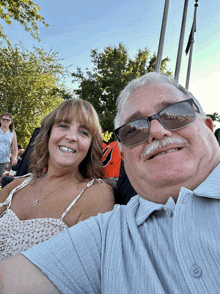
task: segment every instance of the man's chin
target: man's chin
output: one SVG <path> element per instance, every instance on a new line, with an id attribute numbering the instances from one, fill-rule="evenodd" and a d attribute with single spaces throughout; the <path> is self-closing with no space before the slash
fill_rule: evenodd
<path id="1" fill-rule="evenodd" d="M 148 183 L 153 187 L 158 188 L 162 188 L 170 186 L 179 185 L 184 184 L 187 180 L 187 179 L 191 178 L 191 176 L 187 176 L 187 174 L 182 172 L 182 170 L 179 174 L 178 170 L 175 174 L 173 171 L 168 172 L 168 171 L 161 172 L 163 171 L 157 171 L 159 172 L 155 174 L 151 174 L 151 175 L 148 179 Z"/>

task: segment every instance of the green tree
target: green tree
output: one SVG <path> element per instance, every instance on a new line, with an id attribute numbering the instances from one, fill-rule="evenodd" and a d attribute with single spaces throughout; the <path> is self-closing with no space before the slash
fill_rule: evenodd
<path id="1" fill-rule="evenodd" d="M 41 49 L 36 47 L 32 52 L 24 49 L 21 45 L 15 48 L 0 48 L 0 98 L 1 112 L 6 111 L 10 112 L 13 116 L 16 128 L 16 132 L 18 137 L 18 143 L 26 146 L 35 128 L 40 125 L 41 119 L 61 102 L 65 99 L 70 97 L 71 93 L 66 90 L 62 83 L 62 80 L 68 72 L 64 69 L 61 63 L 57 52 L 50 51 L 48 54 Z"/>
<path id="2" fill-rule="evenodd" d="M 210 117 L 212 117 L 210 118 L 214 121 L 220 122 L 220 115 L 216 112 L 212 113 L 214 114 L 205 114 Z"/>
<path id="3" fill-rule="evenodd" d="M 43 17 L 38 13 L 41 9 L 34 1 L 28 0 L 0 0 L 0 18 L 6 22 L 9 26 L 12 22 L 12 20 L 16 20 L 17 21 L 24 27 L 26 31 L 30 32 L 31 36 L 39 40 L 40 40 L 40 38 L 37 23 L 38 21 L 42 23 L 47 27 L 48 27 L 48 25 L 45 21 Z M 1 37 L 7 41 L 8 45 L 10 45 L 10 42 L 7 36 L 3 33 L 3 28 L 1 24 L 0 27 L 0 37 Z"/>
<path id="4" fill-rule="evenodd" d="M 113 131 L 114 127 L 113 121 L 116 113 L 116 99 L 127 83 L 133 79 L 143 75 L 147 72 L 154 71 L 156 64 L 156 53 L 151 57 L 148 49 L 146 47 L 144 50 L 139 49 L 133 60 L 130 58 L 124 45 L 121 43 L 116 47 L 106 47 L 102 53 L 98 53 L 98 49 L 91 50 L 91 54 L 93 65 L 92 72 L 87 67 L 85 76 L 81 69 L 82 68 L 77 68 L 77 72 L 72 73 L 74 83 L 79 83 L 79 88 L 74 91 L 81 98 L 87 100 L 92 104 L 99 114 L 102 127 L 104 132 L 107 131 Z M 166 71 L 166 67 L 169 57 L 162 60 L 161 71 L 171 74 L 169 71 Z"/>

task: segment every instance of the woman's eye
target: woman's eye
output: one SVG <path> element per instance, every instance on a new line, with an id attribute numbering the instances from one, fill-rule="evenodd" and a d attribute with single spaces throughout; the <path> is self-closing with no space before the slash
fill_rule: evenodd
<path id="1" fill-rule="evenodd" d="M 86 130 L 82 130 L 80 131 L 83 136 L 87 136 L 88 137 L 89 136 L 89 132 Z"/>
<path id="2" fill-rule="evenodd" d="M 61 128 L 66 128 L 68 126 L 64 123 L 61 123 L 57 126 Z"/>

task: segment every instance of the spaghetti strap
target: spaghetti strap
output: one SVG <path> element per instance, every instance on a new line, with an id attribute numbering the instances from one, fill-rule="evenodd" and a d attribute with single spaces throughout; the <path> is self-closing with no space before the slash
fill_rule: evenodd
<path id="1" fill-rule="evenodd" d="M 7 209 L 9 209 L 11 205 L 12 200 L 14 193 L 15 193 L 24 187 L 28 185 L 33 178 L 33 174 L 32 173 L 28 173 L 28 174 L 18 177 L 17 178 L 27 177 L 23 182 L 12 190 L 6 199 L 3 203 L 0 203 L 0 207 L 7 206 Z"/>
<path id="2" fill-rule="evenodd" d="M 69 211 L 74 205 L 81 196 L 86 189 L 91 186 L 95 183 L 101 183 L 104 181 L 101 179 L 92 179 L 83 189 L 80 193 L 67 208 L 63 213 L 64 214 L 62 214 L 60 219 L 63 220 L 63 219 Z"/>

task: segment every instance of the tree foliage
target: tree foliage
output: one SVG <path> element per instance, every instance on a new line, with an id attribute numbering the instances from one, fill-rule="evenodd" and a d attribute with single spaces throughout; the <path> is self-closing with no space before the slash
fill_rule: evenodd
<path id="1" fill-rule="evenodd" d="M 113 131 L 114 127 L 113 121 L 116 113 L 116 100 L 119 94 L 127 84 L 127 83 L 133 79 L 143 75 L 147 72 L 151 72 L 155 70 L 156 62 L 156 53 L 151 57 L 148 49 L 139 49 L 133 60 L 130 58 L 124 45 L 121 43 L 116 47 L 106 47 L 102 53 L 99 53 L 97 49 L 91 50 L 91 55 L 93 66 L 92 72 L 87 67 L 85 76 L 81 69 L 82 68 L 77 68 L 77 72 L 71 74 L 74 78 L 73 82 L 79 82 L 79 88 L 74 92 L 82 99 L 88 100 L 94 107 L 97 111 L 99 115 L 103 131 Z M 162 60 L 161 71 L 171 74 L 169 71 L 166 71 L 166 67 L 169 57 Z"/>
<path id="2" fill-rule="evenodd" d="M 15 20 L 19 22 L 25 29 L 27 31 L 31 34 L 31 36 L 39 40 L 40 40 L 40 38 L 37 23 L 38 21 L 42 23 L 47 27 L 48 25 L 45 21 L 43 17 L 38 13 L 41 9 L 39 5 L 37 5 L 34 1 L 28 0 L 0 0 L 0 18 L 6 22 L 9 26 L 12 22 L 12 20 Z M 0 37 L 1 37 L 6 40 L 10 46 L 10 42 L 7 36 L 3 33 L 3 28 L 1 24 L 0 27 Z"/>
<path id="3" fill-rule="evenodd" d="M 205 114 L 210 117 L 212 117 L 210 118 L 214 121 L 220 122 L 220 115 L 216 112 L 212 113 L 214 114 Z"/>
<path id="4" fill-rule="evenodd" d="M 18 136 L 18 143 L 26 146 L 34 129 L 40 125 L 42 118 L 59 104 L 62 100 L 70 97 L 70 95 L 61 83 L 61 79 L 66 73 L 66 71 L 61 64 L 57 52 L 50 51 L 48 54 L 41 49 L 36 47 L 32 52 L 24 49 L 21 45 L 15 48 L 0 48 L 0 98 L 1 112 L 6 111 L 12 114 L 15 123 L 17 136 Z"/>

